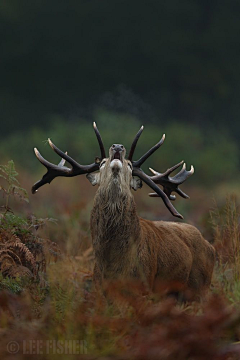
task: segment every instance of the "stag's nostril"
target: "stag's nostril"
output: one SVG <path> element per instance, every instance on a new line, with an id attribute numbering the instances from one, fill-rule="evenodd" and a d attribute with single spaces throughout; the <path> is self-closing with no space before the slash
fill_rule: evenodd
<path id="1" fill-rule="evenodd" d="M 121 144 L 113 144 L 111 147 L 112 150 L 116 152 L 122 152 L 124 150 L 124 146 Z"/>

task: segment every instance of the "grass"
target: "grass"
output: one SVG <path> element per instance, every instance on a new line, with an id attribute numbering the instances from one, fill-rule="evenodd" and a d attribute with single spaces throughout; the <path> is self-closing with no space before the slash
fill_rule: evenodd
<path id="1" fill-rule="evenodd" d="M 103 298 L 94 289 L 92 281 L 92 271 L 94 262 L 88 225 L 92 192 L 88 193 L 81 182 L 81 202 L 76 202 L 76 194 L 67 194 L 63 191 L 65 184 L 60 182 L 57 191 L 47 188 L 40 198 L 35 198 L 38 212 L 49 217 L 44 220 L 30 214 L 32 205 L 24 202 L 15 201 L 16 195 L 12 191 L 7 193 L 7 206 L 4 197 L 0 226 L 0 248 L 8 251 L 8 257 L 0 259 L 1 271 L 0 284 L 0 356 L 4 359 L 25 359 L 33 355 L 40 359 L 88 359 L 159 359 L 164 360 L 209 359 L 240 359 L 239 343 L 240 339 L 240 288 L 239 281 L 240 269 L 239 222 L 240 212 L 237 198 L 232 196 L 219 206 L 215 205 L 210 214 L 206 214 L 202 227 L 208 233 L 216 248 L 218 255 L 211 288 L 205 301 L 201 303 L 178 304 L 172 299 L 164 299 L 160 301 L 156 298 L 135 296 L 134 292 L 141 284 L 126 284 L 128 291 L 122 291 L 122 284 L 116 283 L 109 289 L 110 294 L 108 299 Z M 141 197 L 138 201 L 140 211 L 147 212 L 151 205 Z M 9 236 L 17 236 L 24 250 L 20 251 L 18 247 L 10 244 Z M 9 189 L 9 176 L 3 183 L 2 188 Z M 29 250 L 34 260 L 34 264 L 26 258 Z M 33 181 L 28 177 L 23 183 L 27 185 Z M 25 277 L 18 269 L 25 266 Z M 57 216 L 58 222 L 47 221 Z M 9 271 L 11 266 L 15 266 L 15 273 Z M 41 208 L 41 202 L 50 204 Z M 158 210 L 150 216 L 159 216 Z M 12 171 L 12 165 L 4 171 Z M 31 272 L 26 274 L 26 268 Z"/>

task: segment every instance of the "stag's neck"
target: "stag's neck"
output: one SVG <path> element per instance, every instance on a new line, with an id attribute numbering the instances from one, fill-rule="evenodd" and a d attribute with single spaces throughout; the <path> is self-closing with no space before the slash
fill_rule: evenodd
<path id="1" fill-rule="evenodd" d="M 119 264 L 120 257 L 126 262 L 129 253 L 129 249 L 138 241 L 140 232 L 139 218 L 137 217 L 135 202 L 130 190 L 122 188 L 117 182 L 112 182 L 110 185 L 103 188 L 100 187 L 97 192 L 95 197 L 94 204 L 91 216 L 91 228 L 94 252 L 95 250 L 96 261 L 102 263 L 102 266 L 111 267 L 115 260 L 115 257 Z"/>

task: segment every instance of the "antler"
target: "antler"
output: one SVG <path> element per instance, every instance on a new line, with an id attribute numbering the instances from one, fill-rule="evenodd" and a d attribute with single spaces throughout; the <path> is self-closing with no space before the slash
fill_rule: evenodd
<path id="1" fill-rule="evenodd" d="M 164 173 L 162 174 L 157 172 L 151 168 L 149 168 L 151 172 L 156 176 L 151 176 L 152 182 L 153 180 L 155 184 L 159 184 L 163 186 L 163 189 L 165 193 L 171 200 L 175 200 L 176 197 L 171 195 L 171 192 L 174 191 L 184 198 L 188 198 L 190 197 L 186 194 L 180 189 L 177 187 L 181 184 L 190 176 L 194 173 L 194 169 L 193 165 L 189 171 L 186 170 L 186 165 L 183 160 L 181 162 L 170 168 Z M 183 163 L 183 166 L 181 170 L 173 177 L 168 176 L 176 169 L 182 165 Z M 154 193 L 150 193 L 149 195 L 153 197 L 158 197 L 158 194 Z"/>
<path id="2" fill-rule="evenodd" d="M 99 170 L 99 160 L 100 159 L 96 158 L 95 163 L 88 165 L 81 165 L 69 156 L 54 145 L 50 139 L 48 139 L 48 142 L 51 147 L 58 155 L 62 157 L 61 162 L 57 165 L 53 164 L 43 158 L 39 151 L 35 147 L 34 150 L 35 154 L 39 161 L 47 168 L 47 172 L 42 179 L 35 183 L 32 188 L 32 194 L 36 193 L 38 189 L 42 186 L 47 183 L 51 183 L 53 179 L 59 176 L 67 177 L 71 177 L 84 174 L 93 172 Z M 105 152 L 101 136 L 98 130 L 95 121 L 93 125 L 95 133 L 97 137 L 101 152 L 101 158 L 105 158 Z M 64 166 L 66 161 L 73 167 L 70 168 Z"/>
<path id="3" fill-rule="evenodd" d="M 163 174 L 158 173 L 151 169 L 150 170 L 156 175 L 151 177 L 144 173 L 140 167 L 147 159 L 150 156 L 162 145 L 165 139 L 165 133 L 162 137 L 160 141 L 143 155 L 140 159 L 136 161 L 132 161 L 133 155 L 136 145 L 141 134 L 143 130 L 143 125 L 136 135 L 132 144 L 131 149 L 129 155 L 129 160 L 132 162 L 133 168 L 132 176 L 137 176 L 156 192 L 149 195 L 152 196 L 161 197 L 164 203 L 169 210 L 173 215 L 182 219 L 182 215 L 178 212 L 172 204 L 170 200 L 174 200 L 175 196 L 171 195 L 171 191 L 176 191 L 180 195 L 185 198 L 189 197 L 177 187 L 188 178 L 194 171 L 192 166 L 190 171 L 185 171 L 185 163 L 182 170 L 172 178 L 167 176 L 171 173 L 183 163 L 183 161 L 169 169 Z M 159 187 L 155 184 L 159 184 L 163 186 L 163 192 Z"/>
<path id="4" fill-rule="evenodd" d="M 137 144 L 138 140 L 142 133 L 144 129 L 144 126 L 141 126 L 141 127 L 137 134 L 136 135 L 132 144 L 131 147 L 128 157 L 128 158 L 132 163 L 132 158 Z"/>

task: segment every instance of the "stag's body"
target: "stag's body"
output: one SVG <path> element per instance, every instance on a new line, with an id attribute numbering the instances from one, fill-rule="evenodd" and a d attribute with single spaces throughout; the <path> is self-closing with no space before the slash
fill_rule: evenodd
<path id="1" fill-rule="evenodd" d="M 60 176 L 70 177 L 85 174 L 93 185 L 99 185 L 95 198 L 91 218 L 91 225 L 92 239 L 96 263 L 94 273 L 96 284 L 104 285 L 107 281 L 116 279 L 125 280 L 138 279 L 144 284 L 148 291 L 156 291 L 162 284 L 166 284 L 170 291 L 174 290 L 173 285 L 185 292 L 189 291 L 196 297 L 203 294 L 210 284 L 214 263 L 214 248 L 204 239 L 196 228 L 190 225 L 171 222 L 152 222 L 138 217 L 134 199 L 130 189 L 136 190 L 142 186 L 142 181 L 155 191 L 151 196 L 161 197 L 165 205 L 174 216 L 182 218 L 170 201 L 175 199 L 171 192 L 175 192 L 185 198 L 189 197 L 178 187 L 194 172 L 193 166 L 188 172 L 183 161 L 172 167 L 162 174 L 150 169 L 155 176 L 149 176 L 142 171 L 141 166 L 146 159 L 161 146 L 165 138 L 164 134 L 161 140 L 137 161 L 132 160 L 137 142 L 143 130 L 142 126 L 133 141 L 127 160 L 125 156 L 127 152 L 122 144 L 113 144 L 109 150 L 109 157 L 107 158 L 99 131 L 94 122 L 94 128 L 99 144 L 101 152 L 101 158 L 96 158 L 94 163 L 86 166 L 81 165 L 59 149 L 49 140 L 50 147 L 63 158 L 58 166 L 48 163 L 35 148 L 36 157 L 49 171 L 31 188 L 34 194 L 40 186 L 51 182 L 55 177 Z M 183 164 L 182 169 L 175 176 L 171 177 L 171 173 Z M 70 164 L 71 168 L 64 166 L 65 160 Z M 161 185 L 163 190 L 157 186 Z"/>
<path id="2" fill-rule="evenodd" d="M 99 187 L 95 197 L 93 209 L 91 215 L 91 227 L 92 239 L 96 262 L 94 272 L 95 281 L 102 286 L 105 280 L 119 279 L 124 280 L 139 279 L 145 283 L 145 289 L 153 292 L 158 290 L 160 286 L 169 285 L 171 290 L 171 286 L 180 288 L 184 291 L 188 290 L 196 297 L 204 292 L 210 285 L 214 262 L 214 248 L 206 241 L 195 227 L 182 223 L 159 221 L 154 222 L 140 218 L 137 214 L 134 198 L 129 188 L 119 174 L 113 174 L 108 178 L 106 183 Z"/>

